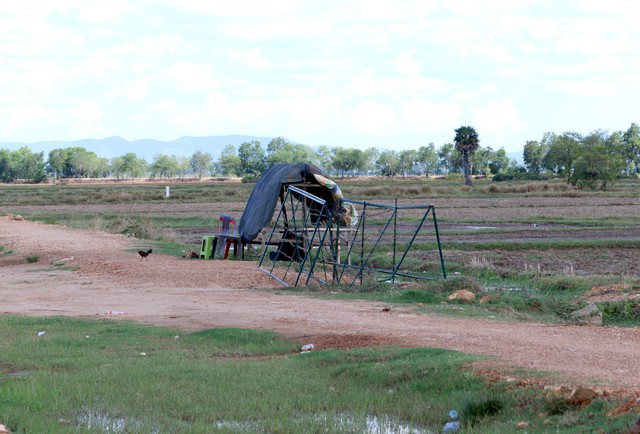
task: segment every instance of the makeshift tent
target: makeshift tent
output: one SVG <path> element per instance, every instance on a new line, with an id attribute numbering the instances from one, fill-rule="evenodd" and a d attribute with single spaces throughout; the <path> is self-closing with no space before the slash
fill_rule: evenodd
<path id="1" fill-rule="evenodd" d="M 283 200 L 288 185 L 295 185 L 326 201 L 330 210 L 334 209 L 336 205 L 343 196 L 339 188 L 335 183 L 324 176 L 319 168 L 311 164 L 303 163 L 292 164 L 284 163 L 272 166 L 266 171 L 257 182 L 250 196 L 239 224 L 238 229 L 242 243 L 246 244 L 254 240 L 263 228 L 271 223 L 279 199 Z"/>

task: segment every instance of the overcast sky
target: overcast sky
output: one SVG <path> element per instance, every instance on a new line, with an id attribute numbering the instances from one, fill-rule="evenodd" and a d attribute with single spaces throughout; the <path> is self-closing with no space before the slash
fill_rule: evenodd
<path id="1" fill-rule="evenodd" d="M 401 149 L 452 142 L 455 127 L 470 125 L 478 130 L 482 146 L 519 151 L 528 140 L 538 140 L 545 131 L 588 133 L 598 128 L 614 132 L 640 122 L 640 4 L 630 0 L 517 0 L 459 1 L 324 0 L 219 1 L 215 0 L 27 0 L 0 2 L 0 141 L 32 142 L 121 136 L 129 140 L 144 138 L 171 140 L 184 136 L 241 134 L 272 137 L 281 136 L 312 146 L 376 147 Z"/>

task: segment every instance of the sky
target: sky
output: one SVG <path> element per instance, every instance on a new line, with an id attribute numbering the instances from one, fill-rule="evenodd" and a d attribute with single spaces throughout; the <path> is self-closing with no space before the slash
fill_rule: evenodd
<path id="1" fill-rule="evenodd" d="M 545 132 L 575 131 L 584 134 L 600 129 L 611 132 L 628 129 L 632 122 L 640 123 L 640 6 L 634 0 L 489 0 L 485 1 L 395 0 L 273 0 L 269 1 L 161 0 L 24 0 L 0 3 L 0 142 L 34 142 L 121 136 L 130 141 L 145 138 L 169 141 L 180 137 L 238 134 L 271 137 L 283 136 L 297 143 L 362 148 L 415 149 L 433 142 L 437 147 L 453 141 L 454 129 L 467 124 L 477 129 L 481 145 L 511 152 L 521 150 L 528 140 L 539 140 Z"/>

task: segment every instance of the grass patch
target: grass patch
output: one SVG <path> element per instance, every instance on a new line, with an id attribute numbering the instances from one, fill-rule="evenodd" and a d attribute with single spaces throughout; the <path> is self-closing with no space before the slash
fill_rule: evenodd
<path id="1" fill-rule="evenodd" d="M 527 420 L 531 431 L 580 432 L 601 429 L 622 429 L 634 422 L 635 414 L 607 420 L 604 414 L 619 403 L 602 401 L 585 408 L 562 408 L 539 389 L 518 388 L 472 375 L 464 366 L 476 358 L 456 352 L 438 349 L 406 349 L 384 347 L 337 351 L 318 351 L 299 356 L 298 345 L 286 341 L 272 332 L 230 329 L 219 329 L 188 333 L 118 321 L 92 322 L 66 318 L 31 318 L 4 316 L 0 318 L 0 343 L 5 350 L 0 355 L 0 415 L 11 432 L 54 433 L 59 432 L 368 432 L 377 426 L 387 432 L 438 432 L 448 420 L 449 410 L 458 409 L 462 430 L 481 433 L 514 432 L 516 421 Z M 570 427 L 562 426 L 568 415 L 577 421 Z"/>
<path id="2" fill-rule="evenodd" d="M 27 256 L 25 259 L 27 263 L 35 263 L 39 262 L 40 258 L 38 255 L 29 255 L 31 256 Z"/>
<path id="3" fill-rule="evenodd" d="M 640 301 L 636 300 L 629 300 L 625 301 L 616 301 L 596 303 L 603 314 L 603 324 L 607 325 L 628 326 L 638 326 L 640 323 Z"/>

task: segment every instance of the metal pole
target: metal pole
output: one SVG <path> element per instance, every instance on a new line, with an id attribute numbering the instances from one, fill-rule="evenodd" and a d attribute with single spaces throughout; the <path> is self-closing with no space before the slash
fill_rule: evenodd
<path id="1" fill-rule="evenodd" d="M 443 276 L 444 279 L 448 278 L 447 277 L 446 269 L 445 267 L 445 263 L 442 251 L 441 241 L 440 240 L 436 216 L 435 207 L 432 206 L 433 214 L 433 219 L 435 231 L 437 242 L 440 259 Z"/>
<path id="2" fill-rule="evenodd" d="M 397 205 L 398 201 L 396 196 L 395 200 L 394 217 L 394 223 L 393 230 L 394 228 L 393 239 L 393 267 L 395 270 L 396 266 L 396 251 L 397 229 Z"/>

